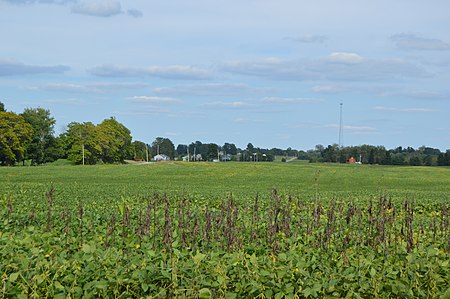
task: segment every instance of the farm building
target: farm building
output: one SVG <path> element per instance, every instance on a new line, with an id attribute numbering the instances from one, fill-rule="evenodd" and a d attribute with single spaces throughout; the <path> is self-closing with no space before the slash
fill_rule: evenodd
<path id="1" fill-rule="evenodd" d="M 159 154 L 153 157 L 154 162 L 155 161 L 166 161 L 170 160 L 170 157 L 166 155 L 162 154 Z"/>
<path id="2" fill-rule="evenodd" d="M 346 163 L 349 164 L 355 164 L 357 163 L 356 159 L 352 156 L 346 160 Z"/>

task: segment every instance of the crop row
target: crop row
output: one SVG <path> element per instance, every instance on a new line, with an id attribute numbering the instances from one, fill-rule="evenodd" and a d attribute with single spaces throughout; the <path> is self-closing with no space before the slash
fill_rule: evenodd
<path id="1" fill-rule="evenodd" d="M 28 297 L 175 297 L 261 297 L 434 297 L 450 293 L 448 281 L 450 277 L 450 212 L 448 203 L 444 201 L 432 206 L 422 206 L 411 198 L 396 202 L 385 195 L 365 201 L 348 199 L 344 201 L 333 200 L 326 202 L 317 197 L 311 200 L 296 196 L 280 194 L 275 190 L 268 196 L 257 195 L 250 201 L 235 199 L 231 193 L 223 199 L 200 200 L 189 196 L 169 197 L 163 194 L 154 194 L 145 198 L 127 198 L 84 202 L 80 199 L 68 200 L 51 187 L 42 198 L 31 198 L 29 202 L 16 202 L 13 196 L 5 197 L 1 212 L 0 235 L 0 268 L 3 297 L 19 296 Z"/>

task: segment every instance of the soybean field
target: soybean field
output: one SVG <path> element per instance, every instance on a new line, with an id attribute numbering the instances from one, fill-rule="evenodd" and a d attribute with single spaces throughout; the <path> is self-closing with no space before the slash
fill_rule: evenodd
<path id="1" fill-rule="evenodd" d="M 97 298 L 101 297 L 122 298 L 394 298 L 450 298 L 450 167 L 414 167 L 293 163 L 200 163 L 170 162 L 142 165 L 11 167 L 0 168 L 0 269 L 2 298 Z"/>

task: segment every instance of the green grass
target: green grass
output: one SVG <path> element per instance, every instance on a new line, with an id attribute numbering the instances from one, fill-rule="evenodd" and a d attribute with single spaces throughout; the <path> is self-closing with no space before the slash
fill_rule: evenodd
<path id="1" fill-rule="evenodd" d="M 231 192 L 236 195 L 253 197 L 256 193 L 268 193 L 274 188 L 284 193 L 314 198 L 317 190 L 322 198 L 345 197 L 376 196 L 383 194 L 403 199 L 414 195 L 417 199 L 431 198 L 436 201 L 447 198 L 450 193 L 450 167 L 405 167 L 358 165 L 283 163 L 194 163 L 172 162 L 147 165 L 110 165 L 88 166 L 57 166 L 0 168 L 0 194 L 15 194 L 19 191 L 43 194 L 53 183 L 59 192 L 72 194 L 77 191 L 86 198 L 111 197 L 115 198 L 126 195 L 143 195 L 161 192 L 175 195 L 188 194 L 222 197 Z"/>
<path id="2" fill-rule="evenodd" d="M 450 239 L 450 168 L 290 163 L 191 163 L 175 162 L 138 165 L 56 166 L 66 162 L 61 161 L 54 165 L 43 167 L 24 167 L 0 168 L 0 274 L 2 278 L 1 298 L 279 298 L 448 298 L 450 294 L 449 277 Z"/>

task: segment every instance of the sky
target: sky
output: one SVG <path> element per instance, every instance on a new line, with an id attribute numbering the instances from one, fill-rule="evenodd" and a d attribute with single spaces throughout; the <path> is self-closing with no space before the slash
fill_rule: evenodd
<path id="1" fill-rule="evenodd" d="M 70 122 L 92 122 L 97 124 L 113 116 L 130 130 L 133 138 L 150 144 L 156 137 L 168 137 L 176 144 L 188 144 L 198 140 L 204 143 L 233 143 L 242 148 L 251 142 L 255 147 L 309 150 L 320 144 L 325 146 L 339 142 L 339 128 L 342 120 L 342 145 L 381 145 L 387 148 L 428 146 L 444 150 L 450 148 L 450 1 L 384 0 L 372 1 L 350 0 L 319 0 L 313 1 L 291 0 L 172 0 L 168 1 L 140 0 L 0 0 L 0 98 L 7 110 L 19 113 L 26 108 L 48 108 L 57 122 L 55 129 L 57 134 L 62 133 Z"/>

